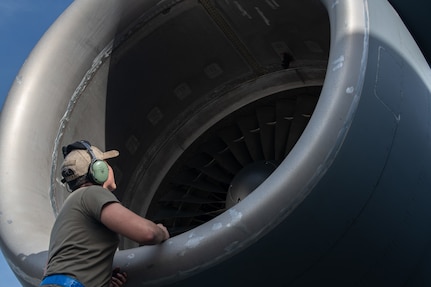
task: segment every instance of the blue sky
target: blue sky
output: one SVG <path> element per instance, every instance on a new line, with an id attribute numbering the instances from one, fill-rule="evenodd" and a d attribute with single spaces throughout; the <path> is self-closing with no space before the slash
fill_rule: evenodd
<path id="1" fill-rule="evenodd" d="M 31 51 L 43 34 L 58 17 L 73 1 L 71 0 L 0 0 L 0 101 L 0 106 L 2 106 L 10 88 L 20 68 Z M 2 254 L 0 254 L 0 274 L 1 286 L 16 287 L 20 287 L 20 284 L 11 271 Z"/>

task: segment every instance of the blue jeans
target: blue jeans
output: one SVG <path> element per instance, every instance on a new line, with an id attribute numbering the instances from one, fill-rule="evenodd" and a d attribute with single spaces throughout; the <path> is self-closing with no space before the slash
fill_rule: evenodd
<path id="1" fill-rule="evenodd" d="M 39 286 L 50 287 L 59 287 L 57 286 L 64 287 L 84 287 L 84 285 L 77 280 L 72 277 L 66 275 L 60 274 L 53 274 L 55 275 L 50 275 L 44 278 L 40 284 Z"/>

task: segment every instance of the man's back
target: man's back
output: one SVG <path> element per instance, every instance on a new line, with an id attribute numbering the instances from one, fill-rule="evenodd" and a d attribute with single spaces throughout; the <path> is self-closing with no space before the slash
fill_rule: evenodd
<path id="1" fill-rule="evenodd" d="M 111 278 L 112 260 L 118 245 L 118 235 L 101 223 L 100 218 L 102 208 L 107 204 L 118 201 L 112 193 L 100 186 L 93 185 L 88 187 L 81 188 L 73 192 L 66 200 L 56 220 L 51 233 L 51 237 L 49 259 L 47 267 L 46 275 L 59 274 L 63 274 L 71 276 L 77 279 L 85 286 L 108 286 Z"/>

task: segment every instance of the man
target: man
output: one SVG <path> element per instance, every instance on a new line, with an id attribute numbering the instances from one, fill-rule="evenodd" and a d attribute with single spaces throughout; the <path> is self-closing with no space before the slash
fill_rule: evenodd
<path id="1" fill-rule="evenodd" d="M 86 141 L 78 141 L 63 148 L 64 161 L 61 168 L 63 182 L 67 183 L 72 193 L 65 201 L 52 228 L 46 272 L 40 286 L 87 287 L 94 287 L 121 286 L 126 282 L 127 276 L 125 272 L 112 272 L 113 258 L 119 242 L 118 233 L 141 244 L 160 244 L 170 237 L 166 227 L 143 218 L 121 205 L 112 192 L 117 188 L 112 168 L 105 160 L 116 157 L 120 154 L 115 150 L 104 152 Z"/>

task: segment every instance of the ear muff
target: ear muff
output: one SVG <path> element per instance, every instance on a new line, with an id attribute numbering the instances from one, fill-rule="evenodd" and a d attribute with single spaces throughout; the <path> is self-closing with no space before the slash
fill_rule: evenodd
<path id="1" fill-rule="evenodd" d="M 103 185 L 102 184 L 108 179 L 109 173 L 109 169 L 107 163 L 103 160 L 97 159 L 91 147 L 87 142 L 83 141 L 81 141 L 82 145 L 86 148 L 91 157 L 91 162 L 89 166 L 88 176 L 90 180 L 97 184 Z"/>

